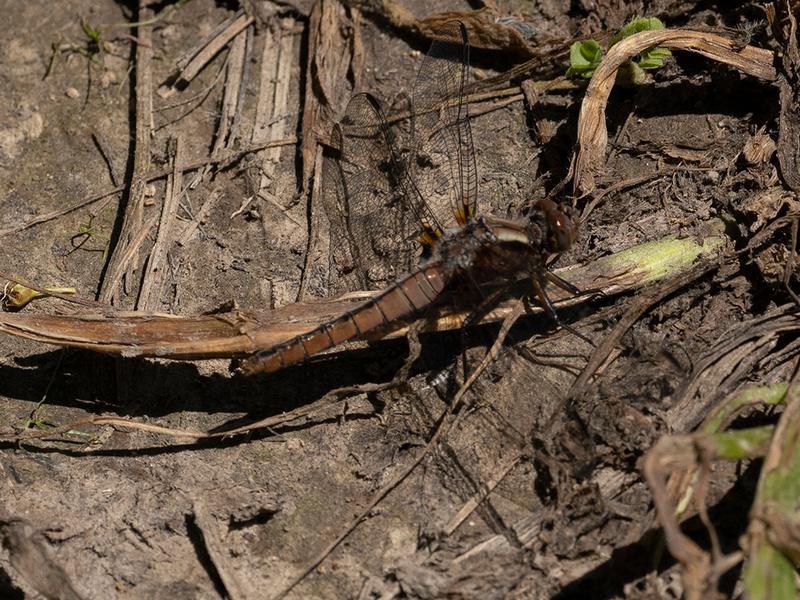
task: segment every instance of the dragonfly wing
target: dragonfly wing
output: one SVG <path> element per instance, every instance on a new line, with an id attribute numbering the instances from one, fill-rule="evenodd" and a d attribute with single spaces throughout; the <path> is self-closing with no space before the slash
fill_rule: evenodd
<path id="1" fill-rule="evenodd" d="M 459 20 L 446 23 L 440 40 L 434 41 L 419 70 L 412 93 L 413 116 L 412 121 L 412 142 L 414 150 L 414 160 L 410 161 L 410 173 L 420 193 L 427 201 L 432 211 L 444 226 L 462 225 L 476 213 L 478 185 L 474 148 L 464 90 L 469 81 L 469 43 L 466 28 Z"/>
<path id="2" fill-rule="evenodd" d="M 419 235 L 420 221 L 428 227 L 439 227 L 428 212 L 427 208 L 418 196 L 412 202 L 408 173 L 395 146 L 392 134 L 377 100 L 369 94 L 357 94 L 350 100 L 344 116 L 334 130 L 333 138 L 323 166 L 323 202 L 331 227 L 331 249 L 333 261 L 346 287 L 357 286 L 361 289 L 380 289 L 418 264 L 420 254 Z"/>

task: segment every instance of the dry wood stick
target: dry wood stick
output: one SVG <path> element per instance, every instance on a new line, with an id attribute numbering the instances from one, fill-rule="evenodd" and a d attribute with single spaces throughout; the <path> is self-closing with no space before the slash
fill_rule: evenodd
<path id="1" fill-rule="evenodd" d="M 249 26 L 254 21 L 252 17 L 241 11 L 219 27 L 209 36 L 188 53 L 189 58 L 180 60 L 178 64 L 179 71 L 172 76 L 171 80 L 179 84 L 184 85 L 191 81 L 208 63 L 218 53 L 238 34 Z M 163 98 L 169 97 L 174 92 L 175 86 L 163 85 L 158 90 L 159 95 Z"/>
<path id="2" fill-rule="evenodd" d="M 144 219 L 144 196 L 147 173 L 150 161 L 150 129 L 152 118 L 152 82 L 151 61 L 153 53 L 152 46 L 152 29 L 148 27 L 141 27 L 136 31 L 141 43 L 137 44 L 136 55 L 136 75 L 135 79 L 136 111 L 135 120 L 136 126 L 133 171 L 121 230 L 111 254 L 100 289 L 99 300 L 117 305 L 120 299 L 119 286 L 126 274 L 131 275 L 136 268 L 136 252 L 129 252 L 131 240 L 144 237 L 138 235 Z M 139 0 L 138 19 L 145 21 L 153 17 L 154 13 L 146 0 Z"/>
<path id="3" fill-rule="evenodd" d="M 156 356 L 175 359 L 230 357 L 273 346 L 306 332 L 352 308 L 361 299 L 345 298 L 289 305 L 271 312 L 235 311 L 229 313 L 188 317 L 140 313 L 126 314 L 97 311 L 73 315 L 22 314 L 0 313 L 0 331 L 44 342 L 130 356 Z M 584 265 L 560 269 L 555 272 L 583 290 L 601 289 L 607 294 L 615 294 L 634 289 L 671 274 L 686 272 L 695 259 L 717 251 L 726 239 L 712 225 L 703 244 L 698 244 L 694 238 L 680 240 L 672 237 L 638 246 Z M 430 332 L 460 328 L 468 313 L 455 307 L 442 307 L 442 311 L 426 320 Z M 572 304 L 586 301 L 586 296 L 570 297 L 560 289 L 554 288 L 550 298 L 559 303 Z M 486 315 L 482 322 L 499 321 L 508 313 L 508 308 L 501 305 Z M 397 329 L 382 333 L 384 338 L 406 335 L 403 323 Z"/>
<path id="4" fill-rule="evenodd" d="M 164 286 L 168 251 L 175 238 L 175 223 L 183 185 L 182 167 L 183 161 L 183 145 L 182 138 L 179 134 L 174 140 L 173 173 L 170 177 L 165 194 L 156 240 L 150 253 L 142 282 L 136 309 L 139 310 L 152 311 L 158 307 Z"/>
<path id="5" fill-rule="evenodd" d="M 243 16 L 245 16 L 245 11 L 241 9 L 225 20 L 221 22 L 209 33 L 181 56 L 175 60 L 175 65 L 179 71 L 183 71 L 192 60 L 209 44 L 216 39 L 234 23 Z"/>
<path id="6" fill-rule="evenodd" d="M 185 67 L 180 76 L 181 80 L 187 82 L 191 81 L 213 57 L 239 33 L 242 31 L 254 21 L 253 17 L 246 15 L 241 15 L 227 28 L 218 36 L 213 40 Z"/>
<path id="7" fill-rule="evenodd" d="M 292 32 L 294 21 L 288 18 L 283 20 L 272 30 L 268 30 L 265 36 L 262 58 L 258 100 L 251 142 L 255 144 L 272 141 L 283 137 L 286 124 L 281 116 L 287 113 L 289 86 L 291 78 L 290 69 L 293 63 L 293 49 L 295 36 Z M 280 159 L 281 147 L 274 147 L 261 152 L 261 176 L 256 194 L 260 196 L 270 194 L 267 189 L 272 183 L 276 166 Z"/>

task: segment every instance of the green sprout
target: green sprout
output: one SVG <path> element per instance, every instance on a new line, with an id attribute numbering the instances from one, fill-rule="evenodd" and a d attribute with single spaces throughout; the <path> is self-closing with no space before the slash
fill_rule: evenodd
<path id="1" fill-rule="evenodd" d="M 90 41 L 94 45 L 99 48 L 101 45 L 101 34 L 99 28 L 95 28 L 90 24 L 82 19 L 81 20 L 81 25 L 84 33 Z"/>
<path id="2" fill-rule="evenodd" d="M 573 77 L 578 76 L 589 79 L 602 59 L 603 51 L 599 43 L 593 39 L 589 39 L 584 41 L 578 41 L 573 43 L 570 48 L 570 66 L 567 72 L 567 77 Z"/>
<path id="3" fill-rule="evenodd" d="M 586 79 L 590 78 L 602 60 L 604 52 L 599 43 L 593 39 L 574 42 L 570 49 L 570 66 L 566 73 L 566 77 L 580 77 Z M 641 84 L 645 78 L 645 71 L 662 67 L 665 59 L 671 55 L 671 50 L 661 47 L 653 47 L 645 50 L 625 63 L 619 72 L 624 81 L 635 84 Z M 645 17 L 634 20 L 627 24 L 616 34 L 612 37 L 609 43 L 609 49 L 621 40 L 643 31 L 657 30 L 665 28 L 663 24 L 657 17 Z"/>
<path id="4" fill-rule="evenodd" d="M 80 17 L 80 23 L 85 39 L 78 43 L 60 41 L 56 43 L 51 44 L 52 53 L 45 73 L 43 79 L 46 79 L 51 73 L 56 65 L 58 58 L 62 55 L 71 55 L 76 54 L 85 57 L 90 63 L 100 64 L 100 60 L 105 50 L 105 43 L 102 37 L 100 27 L 95 27 Z"/>
<path id="5" fill-rule="evenodd" d="M 93 225 L 94 216 L 90 216 L 88 223 L 79 223 L 79 232 L 70 238 L 72 248 L 69 252 L 69 255 L 78 250 L 92 252 L 103 252 L 102 260 L 105 261 L 109 252 L 110 241 L 108 237 L 100 234 L 99 229 Z M 102 244 L 98 247 L 87 247 L 86 245 L 93 238 Z"/>
<path id="6" fill-rule="evenodd" d="M 609 48 L 623 39 L 640 32 L 654 30 L 659 30 L 664 29 L 664 25 L 657 17 L 642 17 L 634 20 L 623 26 L 617 34 L 612 37 L 609 43 Z"/>

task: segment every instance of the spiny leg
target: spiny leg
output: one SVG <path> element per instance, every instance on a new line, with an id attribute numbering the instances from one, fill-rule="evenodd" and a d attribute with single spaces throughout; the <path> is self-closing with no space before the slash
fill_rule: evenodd
<path id="1" fill-rule="evenodd" d="M 552 302 L 546 292 L 544 287 L 544 283 L 543 279 L 549 274 L 557 277 L 545 270 L 544 277 L 534 277 L 530 280 L 534 291 L 541 305 L 550 318 L 560 327 L 578 337 L 594 347 L 593 341 L 572 327 L 562 323 Z M 577 290 L 575 287 L 560 278 L 558 278 L 559 282 L 568 285 Z"/>
<path id="2" fill-rule="evenodd" d="M 596 295 L 605 296 L 605 294 L 601 288 L 594 288 L 586 290 L 582 290 L 573 284 L 557 275 L 549 270 L 544 270 L 544 277 L 553 284 L 574 296 L 587 295 Z"/>
<path id="3" fill-rule="evenodd" d="M 483 296 L 479 304 L 467 315 L 462 323 L 460 332 L 462 345 L 462 354 L 463 372 L 468 374 L 468 368 L 466 355 L 467 345 L 467 329 L 484 317 L 490 310 L 496 306 L 498 302 L 507 292 L 510 286 L 503 286 Z M 475 287 L 482 293 L 479 286 L 475 282 Z"/>
<path id="4" fill-rule="evenodd" d="M 544 277 L 549 281 L 558 287 L 566 291 L 572 295 L 577 296 L 583 293 L 578 287 L 567 281 L 546 268 L 544 271 Z"/>

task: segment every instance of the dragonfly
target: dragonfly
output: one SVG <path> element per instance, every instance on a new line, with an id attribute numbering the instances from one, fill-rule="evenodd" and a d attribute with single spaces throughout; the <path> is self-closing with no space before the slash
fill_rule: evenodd
<path id="1" fill-rule="evenodd" d="M 466 94 L 470 73 L 468 32 L 462 22 L 454 21 L 445 25 L 423 60 L 411 92 L 388 117 L 379 100 L 368 92 L 353 95 L 340 122 L 334 127 L 329 152 L 323 164 L 322 202 L 331 227 L 332 259 L 344 277 L 364 289 L 382 289 L 376 295 L 306 333 L 253 354 L 240 365 L 244 373 L 273 372 L 301 362 L 343 343 L 362 339 L 403 322 L 423 317 L 448 296 L 467 286 L 480 290 L 507 290 L 511 282 L 523 280 L 554 321 L 560 323 L 544 287 L 549 282 L 577 295 L 579 290 L 547 269 L 548 257 L 568 250 L 577 235 L 577 221 L 569 206 L 562 207 L 550 199 L 539 199 L 523 218 L 511 219 L 478 213 L 478 176 Z M 482 308 L 500 298 L 500 293 L 483 294 Z"/>

